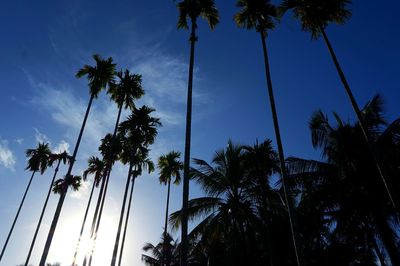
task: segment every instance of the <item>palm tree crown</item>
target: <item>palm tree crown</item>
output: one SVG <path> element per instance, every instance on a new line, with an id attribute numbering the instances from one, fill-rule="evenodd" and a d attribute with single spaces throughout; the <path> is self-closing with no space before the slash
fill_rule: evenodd
<path id="1" fill-rule="evenodd" d="M 302 25 L 302 30 L 311 32 L 313 38 L 318 38 L 321 32 L 321 28 L 322 29 L 326 28 L 330 23 L 344 24 L 351 15 L 351 11 L 346 7 L 352 2 L 349 0 L 323 0 L 325 1 L 317 0 L 284 0 L 280 8 L 281 12 L 283 13 L 291 9 L 293 9 L 294 17 L 300 20 Z"/>
<path id="2" fill-rule="evenodd" d="M 86 180 L 88 174 L 94 174 L 94 183 L 97 187 L 98 186 L 104 173 L 105 168 L 105 164 L 103 160 L 102 160 L 97 157 L 93 156 L 89 158 L 88 163 L 88 167 L 83 173 L 83 179 Z"/>
<path id="3" fill-rule="evenodd" d="M 183 168 L 183 164 L 179 160 L 181 153 L 176 151 L 172 151 L 168 153 L 168 154 L 160 156 L 158 160 L 158 167 L 160 170 L 159 179 L 160 183 L 166 184 L 170 182 L 171 182 L 172 177 L 176 177 L 175 178 L 174 184 L 179 184 L 181 179 L 181 175 L 180 172 Z"/>
<path id="4" fill-rule="evenodd" d="M 183 0 L 177 4 L 179 11 L 178 28 L 188 29 L 188 24 L 187 19 L 189 18 L 194 24 L 199 16 L 205 19 L 208 23 L 211 29 L 214 29 L 219 22 L 219 18 L 218 11 L 215 6 L 214 0 Z"/>
<path id="5" fill-rule="evenodd" d="M 107 92 L 111 95 L 112 100 L 117 103 L 118 107 L 125 105 L 125 108 L 131 108 L 135 107 L 134 100 L 138 99 L 145 94 L 141 84 L 142 83 L 142 79 L 141 75 L 135 74 L 131 74 L 128 69 L 124 71 L 126 72 L 120 71 L 115 74 L 119 78 L 119 82 L 116 84 L 112 84 Z"/>
<path id="6" fill-rule="evenodd" d="M 48 144 L 43 143 L 39 143 L 37 148 L 35 149 L 28 149 L 26 152 L 26 156 L 29 157 L 28 164 L 26 168 L 26 170 L 33 171 L 39 171 L 39 169 L 42 175 L 49 165 L 49 158 L 51 154 L 51 151 Z"/>
<path id="7" fill-rule="evenodd" d="M 104 60 L 100 55 L 96 54 L 92 56 L 96 62 L 96 66 L 84 65 L 76 74 L 76 78 L 80 78 L 86 75 L 89 82 L 90 95 L 97 99 L 99 92 L 114 83 L 115 70 L 116 64 L 113 63 L 113 59 L 110 57 Z"/>
<path id="8" fill-rule="evenodd" d="M 241 27 L 249 29 L 256 29 L 257 31 L 264 32 L 269 29 L 273 29 L 275 26 L 275 20 L 277 16 L 277 12 L 276 7 L 271 4 L 269 0 L 239 0 L 236 5 L 241 9 L 234 17 L 236 24 Z"/>

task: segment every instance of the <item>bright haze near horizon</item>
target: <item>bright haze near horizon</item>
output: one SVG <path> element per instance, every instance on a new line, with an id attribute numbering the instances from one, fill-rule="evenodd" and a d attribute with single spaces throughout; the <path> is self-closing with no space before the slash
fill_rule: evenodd
<path id="1" fill-rule="evenodd" d="M 25 169 L 26 165 L 25 150 L 36 147 L 38 141 L 49 141 L 53 150 L 67 149 L 72 152 L 89 96 L 86 79 L 75 79 L 75 72 L 85 64 L 93 64 L 92 55 L 96 53 L 106 57 L 112 56 L 120 69 L 128 69 L 143 76 L 143 84 L 146 94 L 136 105 L 145 104 L 155 108 L 163 124 L 151 153 L 152 160 L 173 149 L 183 151 L 189 50 L 188 31 L 176 30 L 178 12 L 173 1 L 92 0 L 3 1 L 0 13 L 0 90 L 2 94 L 0 98 L 0 245 L 3 245 L 30 175 Z M 226 146 L 228 139 L 244 144 L 251 144 L 274 136 L 267 94 L 260 38 L 255 32 L 237 28 L 232 19 L 236 10 L 235 1 L 215 1 L 220 12 L 221 22 L 213 33 L 204 22 L 200 22 L 196 48 L 192 140 L 192 157 L 210 161 L 215 151 Z M 354 121 L 354 115 L 323 40 L 311 40 L 309 33 L 302 32 L 299 24 L 288 13 L 268 38 L 271 70 L 283 140 L 286 155 L 320 159 L 320 153 L 312 148 L 308 124 L 312 112 L 320 108 L 326 113 L 337 112 L 347 121 Z M 390 122 L 400 115 L 399 64 L 400 60 L 398 28 L 400 18 L 397 13 L 400 4 L 396 1 L 355 0 L 351 7 L 353 15 L 346 25 L 329 25 L 327 32 L 358 101 L 361 107 L 377 93 L 383 94 L 386 104 L 385 115 Z M 157 172 L 139 177 L 136 182 L 122 265 L 141 265 L 141 249 L 145 242 L 157 243 L 162 233 L 165 207 L 166 187 L 159 184 Z M 35 177 L 5 254 L 0 266 L 13 266 L 24 262 L 50 181 L 52 173 L 50 168 L 44 175 Z M 77 192 L 68 192 L 47 262 L 60 262 L 63 266 L 71 264 L 91 184 L 91 179 Z M 109 265 L 114 242 L 127 168 L 117 163 L 113 170 L 93 264 L 97 266 Z M 90 156 L 99 154 L 97 148 L 102 137 L 113 129 L 117 113 L 115 105 L 103 91 L 93 105 L 74 169 L 74 174 L 81 174 Z M 31 260 L 32 265 L 38 264 L 58 197 L 52 194 Z M 182 188 L 173 186 L 170 211 L 181 208 Z M 192 183 L 190 197 L 202 196 L 201 190 Z M 59 174 L 66 174 L 65 165 Z M 173 232 L 177 239 L 180 232 Z"/>

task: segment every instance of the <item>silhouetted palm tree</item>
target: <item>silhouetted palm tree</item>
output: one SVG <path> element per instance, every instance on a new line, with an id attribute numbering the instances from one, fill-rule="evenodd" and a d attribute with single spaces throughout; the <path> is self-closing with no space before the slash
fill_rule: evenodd
<path id="1" fill-rule="evenodd" d="M 80 233 L 74 255 L 72 266 L 76 266 L 76 260 L 79 249 L 79 247 L 83 233 L 88 213 L 90 207 L 93 194 L 94 190 L 94 188 L 99 186 L 101 180 L 104 176 L 105 164 L 102 160 L 97 157 L 93 156 L 89 158 L 88 163 L 88 168 L 84 171 L 83 175 L 83 179 L 86 181 L 88 173 L 89 174 L 94 174 L 93 182 L 92 187 L 88 201 L 83 220 L 81 227 Z"/>
<path id="2" fill-rule="evenodd" d="M 369 135 L 368 134 L 368 129 L 356 100 L 341 67 L 326 33 L 325 30 L 330 23 L 343 24 L 350 18 L 352 12 L 348 9 L 348 5 L 352 2 L 349 0 L 328 0 L 324 1 L 314 0 L 284 0 L 281 6 L 282 13 L 288 10 L 293 10 L 295 18 L 299 19 L 302 25 L 302 30 L 311 32 L 312 38 L 317 39 L 322 34 L 331 56 L 333 60 L 341 81 L 350 100 L 352 106 L 356 114 L 361 130 L 369 148 L 369 152 L 373 158 L 380 177 L 393 206 L 399 214 L 398 204 L 398 199 L 394 197 L 393 190 L 389 187 L 387 178 L 382 171 L 382 161 L 377 157 Z"/>
<path id="3" fill-rule="evenodd" d="M 95 66 L 86 65 L 76 73 L 76 77 L 80 78 L 86 75 L 89 82 L 90 99 L 87 108 L 82 124 L 69 167 L 66 175 L 65 176 L 66 180 L 65 184 L 69 184 L 72 176 L 72 171 L 83 133 L 91 107 L 93 99 L 97 98 L 99 93 L 108 86 L 113 83 L 115 72 L 115 65 L 112 58 L 103 59 L 98 55 L 94 55 L 93 57 L 96 62 Z M 44 249 L 39 266 L 44 266 L 47 258 L 58 221 L 66 195 L 69 186 L 65 186 L 63 190 L 60 194 L 60 197 L 48 235 Z"/>
<path id="4" fill-rule="evenodd" d="M 169 209 L 170 189 L 171 181 L 173 177 L 175 177 L 174 184 L 179 185 L 181 180 L 181 170 L 183 169 L 183 165 L 180 161 L 180 152 L 172 151 L 167 154 L 160 156 L 158 160 L 158 167 L 160 171 L 159 178 L 160 184 L 167 185 L 167 191 L 166 210 L 164 228 L 164 239 L 167 239 L 168 227 L 167 229 L 168 223 Z M 162 257 L 162 264 L 163 266 L 164 260 Z M 165 265 L 170 266 L 167 262 Z"/>
<path id="5" fill-rule="evenodd" d="M 150 243 L 146 243 L 143 247 L 143 251 L 151 253 L 151 256 L 143 254 L 141 258 L 145 265 L 152 266 L 158 266 L 162 263 L 162 259 L 166 259 L 166 263 L 171 266 L 179 266 L 179 246 L 178 242 L 173 240 L 172 236 L 168 233 L 167 235 L 163 234 L 160 242 L 155 246 Z M 165 243 L 167 243 L 167 247 L 165 247 Z"/>
<path id="6" fill-rule="evenodd" d="M 400 253 L 398 249 L 398 241 L 393 226 L 398 226 L 398 221 L 392 218 L 396 216 L 391 207 L 390 202 L 383 190 L 378 189 L 380 181 L 376 178 L 377 172 L 363 140 L 363 134 L 359 124 L 352 124 L 343 122 L 338 115 L 334 113 L 337 125 L 332 125 L 325 114 L 320 111 L 313 114 L 310 124 L 313 146 L 320 149 L 326 162 L 311 161 L 295 158 L 288 160 L 294 185 L 300 188 L 301 202 L 299 206 L 303 212 L 310 213 L 309 207 L 319 212 L 321 222 L 325 221 L 331 233 L 331 241 L 337 246 L 346 247 L 348 251 L 348 265 L 365 260 L 375 260 L 373 253 L 378 251 L 376 241 L 380 239 L 388 254 L 393 265 L 400 265 Z M 400 158 L 398 150 L 400 135 L 400 118 L 385 128 L 386 123 L 382 115 L 382 99 L 377 95 L 365 106 L 361 112 L 368 129 L 368 134 L 376 147 L 376 151 L 385 157 L 385 170 L 393 174 L 390 176 L 398 176 Z M 317 231 L 311 235 L 308 230 L 303 236 L 316 236 L 321 235 L 322 230 L 317 230 L 322 226 L 317 226 L 309 220 L 303 225 L 312 224 Z M 394 178 L 391 182 L 398 188 L 399 182 Z M 364 250 L 358 251 L 362 246 Z"/>
<path id="7" fill-rule="evenodd" d="M 116 264 L 117 255 L 118 253 L 119 243 L 127 196 L 132 175 L 133 175 L 132 186 L 134 186 L 134 180 L 138 174 L 141 174 L 141 170 L 143 166 L 147 167 L 150 172 L 154 170 L 154 164 L 147 157 L 148 151 L 146 147 L 154 142 L 157 132 L 157 127 L 161 125 L 158 118 L 154 118 L 149 115 L 155 110 L 143 105 L 140 109 L 133 108 L 132 113 L 127 120 L 121 123 L 119 130 L 120 135 L 123 136 L 123 152 L 121 155 L 122 162 L 130 165 L 126 184 L 124 194 L 117 233 L 113 253 L 111 264 L 113 266 Z M 135 168 L 136 174 L 131 172 L 134 166 Z"/>
<path id="8" fill-rule="evenodd" d="M 191 44 L 190 53 L 189 74 L 188 85 L 187 106 L 186 123 L 184 165 L 183 190 L 183 199 L 182 206 L 183 212 L 182 233 L 181 237 L 182 253 L 181 251 L 182 259 L 181 266 L 187 266 L 187 238 L 188 224 L 186 211 L 188 206 L 189 192 L 189 180 L 190 158 L 191 132 L 192 108 L 192 98 L 193 76 L 194 65 L 195 43 L 197 40 L 196 31 L 198 18 L 200 17 L 204 18 L 213 30 L 219 21 L 218 11 L 215 6 L 214 0 L 183 0 L 176 5 L 179 11 L 178 28 L 188 29 L 188 19 L 190 20 L 191 26 L 191 32 L 189 40 Z"/>
<path id="9" fill-rule="evenodd" d="M 53 184 L 58 173 L 61 162 L 65 163 L 70 163 L 71 157 L 65 150 L 64 152 L 56 154 L 51 154 L 49 155 L 48 166 L 52 166 L 55 161 L 57 161 L 57 163 L 52 180 L 51 181 L 45 201 L 42 210 L 34 235 L 33 239 L 32 240 L 28 254 L 26 259 L 25 266 L 28 266 L 32 251 L 35 244 L 36 238 L 40 228 L 41 224 L 47 205 L 50 195 L 52 190 Z"/>
<path id="10" fill-rule="evenodd" d="M 89 260 L 87 260 L 87 253 L 84 258 L 83 266 L 85 266 L 87 262 L 91 265 L 93 257 L 93 253 L 95 249 L 96 242 L 104 204 L 104 199 L 108 186 L 108 180 L 112 171 L 108 171 L 117 160 L 118 162 L 122 149 L 122 143 L 121 136 L 108 133 L 101 141 L 101 145 L 99 146 L 99 150 L 103 157 L 103 161 L 105 164 L 105 169 L 103 173 L 102 182 L 100 189 L 95 211 L 92 222 L 92 225 L 90 233 L 90 238 L 92 242 L 92 250 L 89 251 Z"/>
<path id="11" fill-rule="evenodd" d="M 49 161 L 49 157 L 51 153 L 50 149 L 47 143 L 39 143 L 37 149 L 29 149 L 26 151 L 26 155 L 29 159 L 26 169 L 32 172 L 32 174 L 28 184 L 26 188 L 20 204 L 5 242 L 0 255 L 0 261 L 1 261 L 12 233 L 22 207 L 34 176 L 38 170 L 42 174 L 44 173 L 48 166 Z"/>
<path id="12" fill-rule="evenodd" d="M 123 107 L 131 109 L 135 107 L 134 101 L 138 99 L 144 95 L 144 91 L 141 84 L 142 83 L 142 79 L 141 75 L 135 74 L 131 74 L 128 69 L 124 72 L 120 71 L 116 74 L 119 79 L 117 83 L 109 87 L 108 93 L 113 101 L 117 104 L 118 109 L 118 113 L 113 133 L 113 137 L 116 137 L 118 127 L 120 120 L 121 114 Z M 93 229 L 91 235 L 92 238 L 96 238 L 101 220 L 102 213 L 108 186 L 109 179 L 112 169 L 112 165 L 110 160 L 106 166 L 105 175 L 106 177 L 103 181 L 99 196 L 98 204 L 100 204 L 100 210 L 97 205 L 93 221 L 92 227 Z M 89 265 L 91 265 L 91 258 L 89 261 Z"/>
<path id="13" fill-rule="evenodd" d="M 287 192 L 285 182 L 286 173 L 284 152 L 281 138 L 277 113 L 273 90 L 268 56 L 268 52 L 266 44 L 266 39 L 268 35 L 268 31 L 272 30 L 275 26 L 275 20 L 277 16 L 277 11 L 275 6 L 271 4 L 270 0 L 239 0 L 236 5 L 241 8 L 240 12 L 235 15 L 235 20 L 238 26 L 250 29 L 255 29 L 260 34 L 264 56 L 265 69 L 267 82 L 268 91 L 275 133 L 278 151 L 281 173 L 282 185 L 287 206 L 291 233 L 292 231 L 294 248 L 298 266 L 300 263 L 297 247 L 296 236 L 292 219 L 292 208 L 291 204 L 288 200 Z"/>

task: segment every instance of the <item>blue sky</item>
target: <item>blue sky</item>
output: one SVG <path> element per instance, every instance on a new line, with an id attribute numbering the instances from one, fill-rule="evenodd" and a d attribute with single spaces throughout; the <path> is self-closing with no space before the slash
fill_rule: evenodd
<path id="1" fill-rule="evenodd" d="M 176 30 L 177 11 L 172 1 L 136 1 L 70 0 L 33 2 L 25 0 L 3 3 L 0 13 L 0 78 L 0 111 L 0 243 L 3 244 L 29 177 L 24 169 L 26 162 L 24 151 L 37 145 L 37 141 L 49 141 L 54 150 L 66 148 L 72 151 L 88 98 L 88 92 L 85 80 L 78 80 L 73 76 L 83 64 L 92 64 L 91 54 L 98 53 L 105 57 L 112 56 L 121 68 L 129 68 L 132 72 L 142 74 L 146 94 L 139 104 L 146 104 L 155 108 L 164 125 L 152 150 L 152 159 L 172 149 L 183 150 L 188 52 L 188 32 Z M 221 1 L 217 2 L 222 21 L 213 33 L 202 21 L 199 26 L 199 41 L 196 48 L 193 121 L 192 157 L 210 160 L 215 150 L 225 146 L 229 138 L 244 144 L 254 143 L 256 139 L 274 138 L 271 118 L 267 97 L 260 39 L 257 33 L 236 28 L 232 20 L 235 10 L 234 1 Z M 312 41 L 308 33 L 301 32 L 299 24 L 288 14 L 268 39 L 272 75 L 286 155 L 319 158 L 319 152 L 312 149 L 308 127 L 308 121 L 312 112 L 319 108 L 326 112 L 336 111 L 345 119 L 352 120 L 354 116 L 323 41 Z M 378 92 L 386 98 L 386 114 L 389 121 L 400 115 L 399 101 L 400 97 L 399 83 L 400 39 L 396 30 L 400 20 L 396 13 L 400 4 L 394 1 L 355 0 L 352 6 L 353 16 L 345 26 L 331 25 L 327 31 L 360 106 Z M 138 178 L 136 185 L 124 259 L 125 265 L 140 265 L 141 248 L 145 242 L 157 242 L 162 230 L 166 188 L 158 184 L 157 173 Z M 36 176 L 1 265 L 15 265 L 24 261 L 52 174 L 51 169 L 42 176 Z M 69 265 L 88 195 L 90 184 L 85 184 L 80 192 L 68 194 L 48 260 Z M 96 266 L 108 265 L 114 239 L 127 168 L 116 164 L 109 190 L 104 222 L 101 226 L 98 244 L 99 250 L 94 262 Z M 100 138 L 112 130 L 116 115 L 116 108 L 103 93 L 93 106 L 74 172 L 78 175 L 85 169 L 87 157 L 96 154 Z M 31 262 L 37 265 L 55 206 L 58 197 L 52 196 Z M 172 191 L 171 211 L 181 207 L 181 188 L 175 186 Z M 201 192 L 194 184 L 191 188 L 191 197 L 200 196 Z"/>

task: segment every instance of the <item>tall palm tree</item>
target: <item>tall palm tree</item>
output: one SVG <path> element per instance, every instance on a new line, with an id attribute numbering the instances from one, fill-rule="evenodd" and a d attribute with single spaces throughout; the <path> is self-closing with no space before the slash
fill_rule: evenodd
<path id="1" fill-rule="evenodd" d="M 297 259 L 297 265 L 300 265 L 300 261 L 298 253 L 298 249 L 296 241 L 296 236 L 293 223 L 292 214 L 292 207 L 288 199 L 288 197 L 285 183 L 286 173 L 284 152 L 280 132 L 275 100 L 273 90 L 266 41 L 268 35 L 268 31 L 272 30 L 275 26 L 275 20 L 277 16 L 277 10 L 275 6 L 271 4 L 270 0 L 238 0 L 237 5 L 241 10 L 236 14 L 234 18 L 238 26 L 250 29 L 254 29 L 259 33 L 261 38 L 264 57 L 265 68 L 270 105 L 271 109 L 274 127 L 277 145 L 281 172 L 282 186 L 288 210 L 288 215 L 290 224 L 290 228 L 293 238 L 294 251 Z"/>
<path id="2" fill-rule="evenodd" d="M 131 207 L 133 191 L 136 178 L 142 174 L 143 169 L 147 169 L 149 174 L 154 171 L 154 163 L 148 158 L 147 158 L 149 150 L 143 147 L 141 147 L 137 150 L 137 154 L 130 159 L 131 160 L 130 165 L 134 166 L 135 170 L 131 169 L 131 175 L 130 179 L 132 184 L 131 185 L 126 216 L 125 219 L 123 234 L 122 238 L 120 251 L 119 253 L 118 266 L 121 266 L 124 247 L 127 230 L 127 226 L 128 224 L 130 211 Z"/>
<path id="3" fill-rule="evenodd" d="M 118 161 L 122 150 L 122 142 L 121 136 L 108 133 L 101 141 L 101 145 L 99 146 L 99 150 L 103 157 L 103 160 L 105 164 L 105 168 L 103 173 L 101 185 L 93 218 L 91 228 L 90 234 L 90 238 L 92 242 L 92 248 L 89 252 L 89 254 L 86 254 L 84 258 L 83 265 L 84 266 L 88 263 L 88 265 L 91 265 L 96 243 L 97 238 L 97 234 L 99 229 L 102 213 L 104 205 L 104 199 L 108 186 L 108 181 L 110 177 L 111 171 L 108 171 L 115 162 Z M 89 257 L 86 256 L 89 255 Z"/>
<path id="4" fill-rule="evenodd" d="M 119 133 L 123 136 L 123 152 L 121 156 L 122 162 L 130 164 L 125 188 L 118 229 L 115 241 L 111 265 L 115 266 L 119 247 L 119 241 L 122 228 L 122 224 L 124 215 L 127 196 L 131 179 L 132 171 L 133 167 L 135 167 L 137 171 L 141 171 L 142 166 L 148 166 L 149 172 L 154 169 L 153 163 L 147 158 L 148 151 L 146 147 L 154 142 L 157 132 L 157 127 L 161 125 L 158 118 L 155 118 L 150 116 L 154 109 L 148 108 L 146 105 L 138 109 L 133 107 L 132 113 L 126 121 L 122 122 L 119 129 Z M 134 180 L 132 180 L 132 187 L 134 184 Z M 132 178 L 136 178 L 135 174 Z"/>
<path id="5" fill-rule="evenodd" d="M 63 152 L 55 154 L 51 154 L 50 153 L 48 162 L 49 166 L 52 166 L 57 160 L 57 163 L 52 180 L 51 181 L 45 201 L 42 210 L 32 241 L 28 253 L 25 263 L 25 266 L 28 266 L 32 251 L 35 244 L 36 238 L 40 228 L 43 217 L 45 212 L 55 179 L 59 170 L 59 168 L 62 161 L 65 165 L 66 163 L 70 163 L 71 157 L 66 151 Z"/>
<path id="6" fill-rule="evenodd" d="M 114 82 L 115 69 L 116 65 L 111 57 L 104 59 L 97 55 L 93 55 L 93 58 L 97 64 L 94 66 L 84 65 L 84 67 L 77 72 L 76 77 L 79 78 L 86 76 L 88 80 L 90 98 L 80 131 L 74 150 L 70 164 L 66 175 L 65 176 L 66 180 L 65 184 L 69 184 L 72 176 L 72 172 L 83 133 L 91 107 L 93 99 L 97 98 L 100 92 Z M 65 186 L 60 194 L 60 196 L 54 216 L 50 228 L 39 266 L 44 266 L 50 249 L 51 244 L 62 208 L 68 188 L 68 186 Z"/>
<path id="7" fill-rule="evenodd" d="M 81 227 L 80 233 L 77 244 L 72 264 L 74 266 L 76 265 L 76 260 L 79 249 L 80 242 L 82 237 L 86 221 L 92 198 L 95 186 L 96 187 L 98 187 L 101 181 L 104 176 L 103 175 L 105 167 L 105 162 L 97 157 L 93 156 L 89 158 L 88 163 L 88 167 L 83 173 L 83 178 L 86 182 L 88 174 L 92 174 L 94 175 L 92 187 L 88 201 L 83 220 Z"/>
<path id="8" fill-rule="evenodd" d="M 295 182 L 300 188 L 301 202 L 299 206 L 304 210 L 303 204 L 310 202 L 313 209 L 322 210 L 321 215 L 325 221 L 330 219 L 330 224 L 336 224 L 328 230 L 333 233 L 333 238 L 339 245 L 350 244 L 353 248 L 363 246 L 368 248 L 362 255 L 366 253 L 372 254 L 377 251 L 373 246 L 377 238 L 381 240 L 388 254 L 393 265 L 400 265 L 400 254 L 394 226 L 398 226 L 398 221 L 392 218 L 397 215 L 390 206 L 390 201 L 385 195 L 384 190 L 376 189 L 380 181 L 376 176 L 378 174 L 362 137 L 363 133 L 360 124 L 352 124 L 343 122 L 338 115 L 334 114 L 337 123 L 333 126 L 323 112 L 319 111 L 312 116 L 310 124 L 313 146 L 322 150 L 324 162 L 313 161 L 291 158 L 289 164 Z M 376 95 L 362 110 L 363 119 L 368 126 L 368 135 L 371 136 L 378 153 L 382 155 L 385 159 L 384 169 L 393 176 L 399 176 L 400 154 L 399 150 L 400 118 L 387 126 L 382 114 L 381 98 Z M 360 261 L 360 253 L 349 258 L 353 261 Z M 394 177 L 391 182 L 395 187 L 399 188 L 399 182 Z M 306 236 L 311 234 L 302 234 Z M 349 264 L 353 264 L 350 260 Z"/>
<path id="9" fill-rule="evenodd" d="M 363 120 L 362 112 L 359 107 L 342 69 L 325 30 L 330 23 L 343 24 L 350 18 L 351 12 L 348 7 L 352 0 L 327 0 L 323 1 L 315 0 L 284 0 L 281 6 L 282 13 L 293 9 L 294 17 L 300 20 L 303 30 L 306 31 L 311 32 L 312 38 L 317 39 L 322 35 L 327 46 L 339 76 L 355 112 L 359 123 L 370 153 L 376 166 L 385 189 L 395 210 L 399 213 L 398 205 L 399 205 L 398 198 L 394 197 L 393 190 L 389 186 L 387 178 L 383 172 L 382 167 L 382 161 L 376 154 L 369 135 L 367 126 Z"/>
<path id="10" fill-rule="evenodd" d="M 188 226 L 187 215 L 187 211 L 189 195 L 189 180 L 190 158 L 191 132 L 192 108 L 192 99 L 193 77 L 194 63 L 195 47 L 195 43 L 197 40 L 196 32 L 197 26 L 197 21 L 199 17 L 204 18 L 208 23 L 211 29 L 215 28 L 219 21 L 218 9 L 217 11 L 214 0 L 183 0 L 176 5 L 179 11 L 178 28 L 188 29 L 188 19 L 190 20 L 191 26 L 191 32 L 189 40 L 191 44 L 190 53 L 188 88 L 187 103 L 186 125 L 185 142 L 184 166 L 183 189 L 183 199 L 182 201 L 183 217 L 181 237 L 181 266 L 187 266 L 187 251 L 188 247 L 187 238 Z"/>
<path id="11" fill-rule="evenodd" d="M 167 193 L 166 210 L 164 228 L 164 239 L 167 239 L 167 235 L 168 229 L 167 231 L 169 211 L 170 187 L 172 178 L 175 177 L 174 184 L 179 185 L 181 178 L 181 170 L 183 169 L 183 165 L 180 161 L 180 152 L 172 151 L 167 154 L 160 156 L 158 160 L 158 167 L 160 170 L 159 178 L 160 184 L 167 185 Z M 162 266 L 165 259 L 161 257 Z M 166 265 L 169 266 L 168 262 Z"/>
<path id="12" fill-rule="evenodd" d="M 144 91 L 142 87 L 142 79 L 141 75 L 135 74 L 131 74 L 129 70 L 125 70 L 124 72 L 122 71 L 117 72 L 116 76 L 118 77 L 119 81 L 111 86 L 108 91 L 108 93 L 113 101 L 117 104 L 118 109 L 118 113 L 114 129 L 113 136 L 115 139 L 117 132 L 118 127 L 122 111 L 123 108 L 127 109 L 127 108 L 131 109 L 135 107 L 134 101 L 140 98 L 144 95 Z M 112 164 L 110 160 L 106 166 L 105 173 L 106 177 L 103 181 L 99 196 L 98 204 L 100 204 L 100 210 L 97 205 L 93 221 L 91 235 L 92 238 L 96 238 L 101 219 L 104 204 L 108 186 L 109 178 L 112 168 Z M 89 261 L 89 265 L 91 265 L 91 258 Z"/>
<path id="13" fill-rule="evenodd" d="M 49 157 L 51 153 L 48 143 L 39 143 L 37 149 L 29 149 L 26 151 L 26 155 L 29 159 L 26 169 L 32 172 L 30 179 L 26 188 L 20 204 L 15 217 L 14 218 L 12 225 L 8 234 L 0 255 L 0 261 L 1 261 L 7 246 L 15 225 L 22 207 L 34 176 L 38 170 L 42 175 L 48 167 Z"/>

